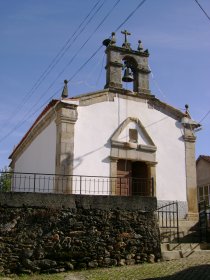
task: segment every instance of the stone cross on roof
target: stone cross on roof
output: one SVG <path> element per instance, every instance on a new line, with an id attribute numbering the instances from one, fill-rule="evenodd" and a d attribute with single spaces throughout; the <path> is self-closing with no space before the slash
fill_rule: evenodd
<path id="1" fill-rule="evenodd" d="M 130 45 L 130 44 L 127 40 L 127 35 L 131 35 L 131 33 L 126 30 L 120 32 L 125 35 L 125 40 L 122 46 L 129 49 L 131 48 Z"/>

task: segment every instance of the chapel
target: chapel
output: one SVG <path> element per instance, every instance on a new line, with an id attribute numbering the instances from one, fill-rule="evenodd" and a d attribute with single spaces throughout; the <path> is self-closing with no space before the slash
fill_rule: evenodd
<path id="1" fill-rule="evenodd" d="M 197 198 L 195 148 L 195 129 L 200 125 L 191 119 L 187 105 L 185 113 L 179 110 L 155 97 L 151 91 L 149 82 L 150 70 L 148 62 L 149 56 L 149 51 L 143 48 L 142 41 L 138 41 L 134 50 L 131 46 L 128 37 L 130 33 L 125 30 L 121 32 L 124 39 L 122 46 L 118 46 L 115 33 L 103 41 L 106 55 L 106 82 L 103 90 L 95 92 L 89 92 L 78 96 L 68 97 L 68 85 L 66 80 L 60 99 L 51 101 L 41 113 L 16 147 L 10 156 L 11 166 L 15 172 L 36 174 L 32 189 L 26 187 L 23 191 L 50 192 L 72 194 L 119 195 L 128 196 L 133 195 L 156 196 L 159 205 L 172 201 L 178 201 L 180 214 L 183 217 L 193 218 L 197 217 Z M 14 191 L 22 191 L 17 183 L 14 187 Z M 45 184 L 48 177 L 48 188 Z M 27 176 L 28 184 L 30 181 Z"/>

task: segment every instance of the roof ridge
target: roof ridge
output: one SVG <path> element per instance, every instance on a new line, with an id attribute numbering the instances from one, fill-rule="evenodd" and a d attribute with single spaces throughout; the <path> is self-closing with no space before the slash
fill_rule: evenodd
<path id="1" fill-rule="evenodd" d="M 210 162 L 210 156 L 206 155 L 199 155 L 198 159 L 197 160 L 197 161 L 201 159 L 203 159 L 209 162 Z"/>

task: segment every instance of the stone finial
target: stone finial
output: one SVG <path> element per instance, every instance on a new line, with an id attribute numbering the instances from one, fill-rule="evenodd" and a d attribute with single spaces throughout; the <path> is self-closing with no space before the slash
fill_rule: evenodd
<path id="1" fill-rule="evenodd" d="M 111 34 L 111 38 L 112 39 L 108 38 L 103 41 L 103 45 L 107 47 L 110 45 L 115 45 L 116 41 L 116 39 L 115 32 L 112 32 Z"/>
<path id="2" fill-rule="evenodd" d="M 149 50 L 147 49 L 143 52 L 148 55 L 149 55 Z"/>
<path id="3" fill-rule="evenodd" d="M 125 35 L 125 39 L 123 45 L 122 43 L 122 47 L 129 49 L 131 49 L 130 43 L 127 41 L 127 36 L 132 34 L 126 30 L 120 32 Z"/>
<path id="4" fill-rule="evenodd" d="M 63 90 L 61 96 L 63 98 L 67 98 L 68 96 L 68 88 L 67 83 L 68 85 L 68 80 L 64 80 L 64 85 Z"/>
<path id="5" fill-rule="evenodd" d="M 185 115 L 188 117 L 190 117 L 189 110 L 189 105 L 187 104 L 185 104 Z"/>
<path id="6" fill-rule="evenodd" d="M 142 50 L 143 52 L 143 45 L 141 40 L 138 40 L 138 46 L 137 50 L 141 52 Z"/>
<path id="7" fill-rule="evenodd" d="M 116 39 L 115 32 L 112 32 L 111 37 L 112 35 L 111 40 L 111 45 L 115 45 L 116 43 Z"/>

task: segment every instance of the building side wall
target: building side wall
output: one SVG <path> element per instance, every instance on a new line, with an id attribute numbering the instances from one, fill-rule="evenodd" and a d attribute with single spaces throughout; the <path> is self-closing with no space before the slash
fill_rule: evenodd
<path id="1" fill-rule="evenodd" d="M 56 141 L 56 126 L 55 121 L 52 121 L 32 142 L 17 160 L 15 163 L 14 171 L 17 172 L 46 173 L 55 174 L 55 163 Z"/>
<path id="2" fill-rule="evenodd" d="M 163 113 L 149 106 L 145 100 L 138 101 L 122 98 L 115 97 L 114 101 L 97 103 L 87 106 L 78 106 L 78 119 L 75 125 L 74 168 L 74 174 L 110 176 L 110 151 L 111 147 L 110 140 L 113 134 L 123 121 L 129 117 L 131 117 L 139 119 L 153 141 L 157 148 L 156 157 L 157 164 L 156 169 L 157 178 L 156 179 L 156 195 L 159 200 L 173 200 L 186 201 L 186 185 L 185 162 L 185 147 L 182 134 L 181 124 L 174 119 Z"/>
<path id="3" fill-rule="evenodd" d="M 203 186 L 209 184 L 210 184 L 210 163 L 209 163 L 206 161 L 201 159 L 201 160 L 198 161 L 196 168 L 197 170 L 196 169 L 197 175 L 197 185 L 199 186 Z"/>

